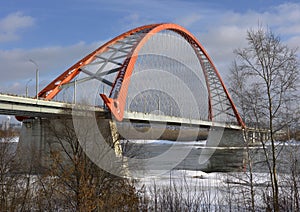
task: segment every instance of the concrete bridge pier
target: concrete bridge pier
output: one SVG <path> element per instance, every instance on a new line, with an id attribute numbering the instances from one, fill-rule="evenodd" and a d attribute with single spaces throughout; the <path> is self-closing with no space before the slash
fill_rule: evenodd
<path id="1" fill-rule="evenodd" d="M 240 130 L 236 130 L 220 128 L 212 127 L 208 136 L 207 141 L 206 149 L 203 149 L 199 162 L 201 165 L 201 162 L 205 164 L 203 170 L 208 172 L 213 171 L 224 171 L 226 172 L 231 171 L 235 171 L 240 170 L 244 168 L 246 156 L 245 141 L 243 136 L 243 132 Z"/>
<path id="2" fill-rule="evenodd" d="M 98 126 L 101 134 L 106 141 L 110 146 L 112 148 L 113 148 L 117 157 L 122 157 L 122 150 L 120 142 L 120 135 L 118 131 L 117 125 L 113 120 L 109 119 L 100 119 L 99 122 Z"/>
<path id="3" fill-rule="evenodd" d="M 70 146 L 70 142 L 79 146 L 78 134 L 75 133 L 74 123 L 72 118 L 60 117 L 62 118 L 46 118 L 26 119 L 23 123 L 18 150 L 18 155 L 21 159 L 24 171 L 38 172 L 43 171 L 42 167 L 47 167 L 52 160 L 49 160 L 51 151 L 68 151 L 74 154 L 74 146 Z M 206 146 L 202 151 L 199 161 L 199 166 L 201 170 L 214 171 L 225 171 L 236 170 L 242 168 L 244 163 L 245 153 L 243 131 L 239 130 L 227 129 L 216 127 L 210 128 Z M 119 166 L 119 170 L 120 175 L 129 176 L 128 165 L 126 161 L 122 160 L 122 150 L 120 144 L 120 137 L 119 130 L 116 123 L 110 119 L 97 119 L 97 124 L 90 123 L 89 118 L 81 117 L 76 121 L 80 122 L 81 138 L 81 147 L 88 151 L 92 157 L 93 162 L 97 163 L 104 159 L 109 162 L 108 166 L 114 166 L 114 161 L 122 162 Z M 103 137 L 107 145 L 103 145 L 99 144 L 99 136 Z"/>
<path id="4" fill-rule="evenodd" d="M 41 172 L 51 164 L 51 153 L 59 151 L 62 155 L 66 154 L 66 150 L 70 154 L 77 154 L 79 145 L 84 149 L 83 143 L 79 141 L 78 137 L 75 131 L 72 118 L 37 118 L 24 120 L 23 123 L 20 137 L 17 150 L 17 156 L 20 160 L 22 169 L 21 171 L 33 173 L 37 172 Z M 122 150 L 120 144 L 120 137 L 115 123 L 110 119 L 100 119 L 96 121 L 99 122 L 98 127 L 99 131 L 107 143 L 106 148 L 109 147 L 111 151 L 115 152 L 114 157 L 121 159 L 122 155 Z M 87 136 L 87 143 L 93 142 L 97 143 L 97 141 L 88 140 L 93 136 L 89 131 L 88 125 L 86 129 L 82 129 Z M 105 155 L 109 149 L 105 149 L 101 146 L 96 154 L 100 159 L 102 154 Z M 94 144 L 90 149 L 97 149 Z"/>
<path id="5" fill-rule="evenodd" d="M 24 119 L 22 126 L 18 145 L 17 150 L 17 157 L 20 164 L 18 164 L 21 172 L 33 173 L 37 172 L 41 170 L 42 162 L 41 158 L 43 158 L 44 151 L 45 147 L 44 137 L 43 120 L 39 118 L 33 119 Z"/>

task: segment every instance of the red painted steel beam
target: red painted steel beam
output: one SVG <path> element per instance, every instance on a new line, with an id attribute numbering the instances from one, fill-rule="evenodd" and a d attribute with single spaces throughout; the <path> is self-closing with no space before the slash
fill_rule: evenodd
<path id="1" fill-rule="evenodd" d="M 38 96 L 42 98 L 48 99 L 52 99 L 61 91 L 60 86 L 69 82 L 80 73 L 80 68 L 88 64 L 97 58 L 94 57 L 99 54 L 108 50 L 107 47 L 128 36 L 136 32 L 149 28 L 151 28 L 157 25 L 158 24 L 150 24 L 152 25 L 148 25 L 136 28 L 124 33 L 109 41 L 88 55 L 79 61 L 54 80 L 49 84 L 41 91 L 39 92 Z"/>

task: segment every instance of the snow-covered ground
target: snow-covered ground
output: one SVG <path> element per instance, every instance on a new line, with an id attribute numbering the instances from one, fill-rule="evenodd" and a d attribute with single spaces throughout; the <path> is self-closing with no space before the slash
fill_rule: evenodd
<path id="1" fill-rule="evenodd" d="M 10 138 L 0 138 L 0 142 L 8 142 L 15 143 L 19 142 L 19 137 L 17 136 Z"/>
<path id="2" fill-rule="evenodd" d="M 179 144 L 184 145 L 190 145 L 205 146 L 207 141 L 206 140 L 196 141 L 177 141 L 161 140 L 130 140 L 131 143 L 136 144 L 163 144 L 161 145 L 166 144 L 172 144 L 181 145 Z"/>

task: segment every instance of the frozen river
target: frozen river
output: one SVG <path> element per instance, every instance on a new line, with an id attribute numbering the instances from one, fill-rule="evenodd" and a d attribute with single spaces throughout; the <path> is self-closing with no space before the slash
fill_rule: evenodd
<path id="1" fill-rule="evenodd" d="M 248 211 L 250 207 L 250 197 L 249 188 L 251 182 L 249 177 L 250 175 L 245 158 L 246 149 L 242 148 L 216 148 L 213 155 L 208 154 L 212 148 L 206 146 L 206 141 L 189 142 L 155 141 L 144 141 L 141 140 L 127 143 L 127 155 L 141 159 L 133 162 L 129 159 L 129 172 L 134 177 L 138 177 L 138 181 L 137 188 L 145 190 L 152 203 L 159 202 L 160 207 L 165 206 L 165 200 L 171 199 L 176 200 L 184 204 L 189 204 L 193 211 Z M 270 178 L 266 164 L 266 160 L 262 146 L 256 146 L 250 148 L 249 152 L 253 158 L 253 179 L 252 183 L 255 191 L 255 197 L 256 211 L 265 211 L 265 203 L 262 197 L 270 193 Z M 300 147 L 299 142 L 292 141 L 286 143 L 276 142 L 276 146 L 279 174 L 278 172 L 279 187 L 288 193 L 291 193 L 291 171 L 293 167 L 292 161 L 300 161 Z M 186 157 L 182 158 L 181 151 L 185 151 L 188 150 Z M 300 169 L 299 163 L 296 163 L 296 169 Z M 267 150 L 270 150 L 270 146 L 267 142 Z M 191 210 L 187 206 L 184 210 Z M 197 204 L 200 208 L 194 209 Z M 170 210 L 170 208 L 164 208 L 164 210 Z M 166 153 L 166 157 L 162 156 Z M 205 158 L 210 155 L 211 157 Z"/>
<path id="2" fill-rule="evenodd" d="M 148 184 L 154 180 L 160 184 L 167 185 L 170 181 L 175 182 L 184 178 L 191 179 L 191 184 L 200 182 L 214 187 L 219 186 L 233 176 L 240 175 L 247 175 L 248 170 L 247 166 L 246 157 L 247 152 L 245 148 L 216 148 L 206 147 L 206 141 L 184 142 L 162 141 L 157 140 L 149 141 L 140 140 L 136 141 L 131 141 L 127 143 L 125 151 L 125 155 L 138 159 L 133 161 L 128 159 L 128 167 L 130 175 L 138 178 L 143 182 Z M 284 175 L 289 174 L 293 167 L 291 161 L 300 161 L 300 142 L 292 141 L 288 142 L 276 142 L 276 148 L 278 156 L 278 170 L 279 174 Z M 263 183 L 268 176 L 268 171 L 266 163 L 266 158 L 262 146 L 250 147 L 249 151 L 252 156 L 253 168 L 253 172 L 255 176 L 255 181 L 260 184 Z M 300 169 L 300 164 L 297 163 L 295 168 Z M 267 150 L 270 150 L 270 145 L 267 145 Z M 210 154 L 212 150 L 214 154 Z"/>

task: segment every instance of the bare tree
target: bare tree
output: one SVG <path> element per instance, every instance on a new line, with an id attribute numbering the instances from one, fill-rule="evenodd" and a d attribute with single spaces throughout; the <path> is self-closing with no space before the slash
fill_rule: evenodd
<path id="1" fill-rule="evenodd" d="M 291 49 L 280 41 L 280 38 L 273 33 L 270 29 L 264 29 L 260 27 L 256 30 L 249 30 L 247 34 L 248 45 L 246 48 L 234 50 L 237 57 L 232 70 L 233 87 L 234 95 L 237 99 L 246 123 L 255 123 L 256 128 L 267 127 L 270 132 L 271 151 L 268 153 L 264 142 L 262 142 L 269 171 L 272 190 L 272 195 L 273 207 L 275 211 L 279 211 L 279 191 L 277 167 L 277 158 L 278 154 L 275 143 L 275 133 L 293 120 L 286 113 L 292 114 L 294 112 L 291 109 L 292 99 L 296 98 L 297 82 L 299 75 L 299 65 L 297 61 L 297 49 Z"/>
<path id="2" fill-rule="evenodd" d="M 0 211 L 16 211 L 18 210 L 23 211 L 30 210 L 31 206 L 32 195 L 33 195 L 31 187 L 32 177 L 30 170 L 27 174 L 22 173 L 21 164 L 16 154 L 17 143 L 11 141 L 20 134 L 12 129 L 8 129 L 0 132 L 0 181 Z"/>
<path id="3" fill-rule="evenodd" d="M 39 177 L 39 197 L 40 209 L 64 210 L 87 211 L 120 211 L 125 211 L 138 206 L 138 199 L 133 184 L 128 180 L 111 174 L 101 169 L 88 158 L 79 142 L 73 127 L 71 119 L 58 119 L 53 122 L 49 122 L 49 135 L 47 135 L 49 151 L 48 158 L 45 163 L 48 167 L 48 171 Z M 87 134 L 90 132 L 88 127 L 85 129 Z M 99 157 L 102 157 L 101 152 L 99 152 Z"/>
<path id="4" fill-rule="evenodd" d="M 249 83 L 249 76 L 248 72 L 241 70 L 237 61 L 234 61 L 230 69 L 230 74 L 228 78 L 230 92 L 234 100 L 236 105 L 239 109 L 240 114 L 247 125 L 247 129 L 243 131 L 244 135 L 246 151 L 246 167 L 248 171 L 244 174 L 246 174 L 245 184 L 247 184 L 250 189 L 243 190 L 244 188 L 242 185 L 241 188 L 244 198 L 244 202 L 249 196 L 250 203 L 248 208 L 252 211 L 256 211 L 256 207 L 257 207 L 255 203 L 257 195 L 255 191 L 255 182 L 253 173 L 254 171 L 254 166 L 262 161 L 256 161 L 255 155 L 257 154 L 257 150 L 251 148 L 251 146 L 255 144 L 256 139 L 254 135 L 251 136 L 251 131 L 248 129 L 254 129 L 259 132 L 261 128 L 265 128 L 266 124 L 263 118 L 265 114 L 260 109 L 262 105 L 261 99 L 264 93 L 257 87 L 255 83 Z M 234 175 L 235 178 L 240 182 L 244 176 Z"/>

